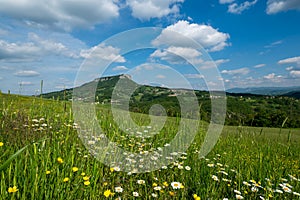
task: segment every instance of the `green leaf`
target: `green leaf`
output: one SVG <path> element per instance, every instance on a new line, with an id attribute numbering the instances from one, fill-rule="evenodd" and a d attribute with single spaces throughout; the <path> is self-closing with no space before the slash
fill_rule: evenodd
<path id="1" fill-rule="evenodd" d="M 20 154 L 29 146 L 27 144 L 26 146 L 17 151 L 17 152 L 8 158 L 0 167 L 0 172 L 8 167 L 11 162 Z"/>

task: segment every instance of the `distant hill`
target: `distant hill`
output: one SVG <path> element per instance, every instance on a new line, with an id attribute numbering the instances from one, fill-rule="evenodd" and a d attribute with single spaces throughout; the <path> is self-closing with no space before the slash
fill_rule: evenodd
<path id="1" fill-rule="evenodd" d="M 285 96 L 295 98 L 300 99 L 300 91 L 291 91 L 293 92 L 289 92 L 282 95 L 280 96 Z"/>
<path id="2" fill-rule="evenodd" d="M 264 127 L 280 127 L 283 125 L 286 127 L 295 127 L 300 128 L 300 99 L 299 101 L 300 93 L 296 88 L 262 88 L 234 89 L 228 90 L 226 94 L 227 102 L 226 125 L 232 125 L 255 126 Z M 81 92 L 83 100 L 91 100 L 99 104 L 103 104 L 108 106 L 112 103 L 122 105 L 124 97 L 129 98 L 129 111 L 149 114 L 148 113 L 152 105 L 159 104 L 164 107 L 168 116 L 181 116 L 181 110 L 177 95 L 186 95 L 191 90 L 183 89 L 170 89 L 157 86 L 141 85 L 133 81 L 129 75 L 118 75 L 116 76 L 104 77 L 98 78 L 81 86 L 77 87 Z M 196 89 L 195 93 L 199 102 L 201 119 L 208 122 L 211 120 L 211 98 L 216 98 L 207 91 L 197 91 Z M 73 95 L 73 88 L 44 94 L 43 95 L 44 98 L 72 101 Z M 116 85 L 121 78 L 126 87 L 116 92 Z M 136 88 L 130 97 L 128 90 L 129 86 Z M 90 88 L 94 87 L 95 81 L 97 84 L 96 92 L 91 92 Z M 112 99 L 113 90 L 116 95 L 116 99 Z M 200 112 L 191 109 L 190 112 Z"/>
<path id="3" fill-rule="evenodd" d="M 300 87 L 251 87 L 247 88 L 232 88 L 227 90 L 227 92 L 232 93 L 246 93 L 263 95 L 276 96 L 282 95 L 283 96 L 287 96 L 294 97 L 292 96 L 292 92 L 300 92 Z M 288 94 L 290 95 L 286 95 L 287 94 Z"/>

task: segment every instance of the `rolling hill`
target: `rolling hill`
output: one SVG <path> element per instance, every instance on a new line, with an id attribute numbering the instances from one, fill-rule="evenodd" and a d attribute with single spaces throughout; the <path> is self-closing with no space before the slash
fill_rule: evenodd
<path id="1" fill-rule="evenodd" d="M 287 127 L 300 128 L 300 109 L 299 92 L 290 92 L 286 93 L 287 90 L 277 88 L 277 96 L 272 95 L 252 94 L 241 90 L 242 93 L 238 93 L 226 92 L 227 107 L 226 120 L 226 125 L 238 125 L 264 127 Z M 180 116 L 181 112 L 177 94 L 185 94 L 190 90 L 180 89 L 170 89 L 162 87 L 145 85 L 140 85 L 133 81 L 129 75 L 119 75 L 117 76 L 103 77 L 95 79 L 94 81 L 84 84 L 76 89 L 82 91 L 82 96 L 86 97 L 86 100 L 91 100 L 97 104 L 111 105 L 111 103 L 122 104 L 118 99 L 129 98 L 129 108 L 131 112 L 148 113 L 152 105 L 159 104 L 164 107 L 168 116 Z M 197 91 L 196 89 L 195 93 L 201 108 L 200 111 L 201 119 L 209 122 L 211 115 L 211 94 L 207 91 Z M 72 101 L 72 88 L 65 90 L 43 94 L 42 97 L 51 99 L 60 100 Z M 135 89 L 130 96 L 126 97 L 130 92 L 130 89 L 126 90 L 126 88 L 120 91 L 115 92 L 116 99 L 112 99 L 112 95 L 116 85 L 121 79 L 128 86 Z M 90 90 L 96 82 L 97 84 L 96 93 L 92 94 Z M 271 89 L 267 90 L 262 88 L 261 91 L 271 91 Z M 275 90 L 269 94 L 275 94 Z"/>

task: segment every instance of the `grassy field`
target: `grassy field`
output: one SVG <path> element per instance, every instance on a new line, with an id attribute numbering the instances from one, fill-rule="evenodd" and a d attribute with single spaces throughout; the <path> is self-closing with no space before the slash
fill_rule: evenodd
<path id="1" fill-rule="evenodd" d="M 79 139 L 73 119 L 70 103 L 47 100 L 36 98 L 0 94 L 0 199 L 54 199 L 58 200 L 91 199 L 209 199 L 213 200 L 228 199 L 300 199 L 300 129 L 292 129 L 260 128 L 248 127 L 225 127 L 222 134 L 213 150 L 204 158 L 199 158 L 199 153 L 207 124 L 200 122 L 201 127 L 193 142 L 186 152 L 174 152 L 167 157 L 172 161 L 170 165 L 162 167 L 158 170 L 146 173 L 129 173 L 120 171 L 118 166 L 106 166 L 94 158 Z M 179 118 L 169 118 L 162 130 L 151 137 L 144 136 L 138 137 L 134 134 L 124 134 L 114 123 L 112 115 L 107 108 L 100 107 L 97 111 L 98 117 L 101 121 L 101 126 L 107 136 L 121 147 L 131 152 L 146 153 L 168 144 L 176 133 Z M 155 132 L 154 128 L 147 125 L 149 118 L 141 114 L 130 114 L 143 127 L 145 133 Z M 144 167 L 141 159 L 139 167 Z M 173 158 L 177 156 L 177 161 Z"/>

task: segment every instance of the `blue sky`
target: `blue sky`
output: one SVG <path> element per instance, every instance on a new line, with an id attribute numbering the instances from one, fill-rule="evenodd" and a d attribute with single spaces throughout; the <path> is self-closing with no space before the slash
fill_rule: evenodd
<path id="1" fill-rule="evenodd" d="M 217 80 L 222 81 L 226 89 L 237 87 L 286 86 L 300 86 L 300 0 L 214 0 L 210 1 L 198 0 L 76 0 L 69 1 L 53 0 L 18 0 L 14 1 L 0 0 L 0 90 L 6 93 L 9 89 L 12 93 L 31 95 L 40 93 L 40 80 L 44 81 L 44 92 L 52 91 L 72 87 L 84 61 L 91 59 L 91 52 L 97 48 L 102 60 L 109 59 L 117 59 L 110 66 L 103 75 L 109 75 L 125 73 L 131 74 L 135 80 L 141 83 L 157 83 L 177 87 L 184 87 L 176 76 L 180 75 L 188 80 L 193 88 L 200 89 L 206 88 L 202 84 L 213 84 L 210 79 L 202 67 L 195 70 L 185 62 L 178 60 L 180 56 L 194 61 L 197 56 L 207 54 L 209 58 L 201 58 L 203 63 L 211 65 L 213 60 L 219 74 L 214 74 Z M 161 32 L 152 35 L 151 44 L 161 44 L 169 40 L 173 43 L 164 49 L 156 49 L 157 45 L 150 49 L 146 49 L 122 54 L 124 46 L 113 45 L 112 41 L 105 43 L 110 37 L 127 30 L 144 27 L 159 27 Z M 180 41 L 172 34 L 163 31 L 172 30 L 201 44 L 204 49 L 199 53 L 179 45 Z M 93 74 L 86 76 L 86 81 L 91 80 L 99 75 L 95 69 Z M 132 38 L 138 40 L 138 34 Z"/>

